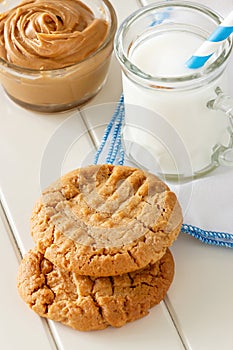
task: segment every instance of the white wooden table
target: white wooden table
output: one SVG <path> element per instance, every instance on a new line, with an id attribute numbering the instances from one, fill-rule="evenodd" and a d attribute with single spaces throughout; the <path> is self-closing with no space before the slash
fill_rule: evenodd
<path id="1" fill-rule="evenodd" d="M 136 349 L 181 350 L 185 349 L 200 350 L 233 350 L 233 252 L 229 249 L 208 246 L 182 233 L 172 248 L 176 266 L 175 279 L 164 302 L 152 309 L 149 316 L 118 329 L 109 328 L 103 331 L 82 333 L 59 324 L 42 319 L 32 312 L 23 302 L 18 295 L 16 287 L 16 276 L 19 262 L 23 254 L 34 246 L 29 230 L 29 219 L 33 205 L 43 187 L 67 171 L 91 161 L 91 156 L 99 142 L 107 122 L 121 93 L 121 84 L 120 67 L 113 56 L 108 79 L 102 91 L 83 109 L 55 115 L 45 115 L 33 113 L 14 104 L 6 95 L 2 89 L 0 89 L 0 222 L 0 262 L 2 279 L 0 285 L 0 348 L 6 350 L 21 349 L 25 350 L 38 349 L 48 350 L 53 349 L 65 350 L 88 349 Z M 118 16 L 119 23 L 131 12 L 152 1 L 122 0 L 112 0 Z M 202 0 L 201 2 L 214 8 L 224 15 L 233 7 L 233 0 Z M 6 0 L 7 6 L 16 1 Z M 5 6 L 3 2 L 1 9 Z"/>

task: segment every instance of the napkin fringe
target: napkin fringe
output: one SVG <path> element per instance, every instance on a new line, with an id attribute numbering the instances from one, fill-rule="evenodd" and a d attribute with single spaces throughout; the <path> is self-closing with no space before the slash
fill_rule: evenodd
<path id="1" fill-rule="evenodd" d="M 219 246 L 231 248 L 233 248 L 233 235 L 228 233 L 223 232 L 211 231 L 204 230 L 198 227 L 191 225 L 183 224 L 181 230 L 181 232 L 186 233 L 204 243 Z"/>

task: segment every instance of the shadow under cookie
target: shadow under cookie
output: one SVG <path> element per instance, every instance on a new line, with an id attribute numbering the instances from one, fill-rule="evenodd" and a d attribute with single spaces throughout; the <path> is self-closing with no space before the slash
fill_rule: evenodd
<path id="1" fill-rule="evenodd" d="M 82 276 L 75 273 L 60 269 L 45 258 L 46 257 L 35 249 L 29 251 L 23 259 L 20 265 L 18 275 L 18 287 L 19 293 L 23 300 L 28 304 L 30 308 L 41 316 L 60 322 L 75 329 L 83 331 L 98 330 L 106 328 L 107 326 L 120 327 L 127 323 L 140 318 L 148 314 L 148 310 L 153 306 L 157 304 L 164 298 L 166 293 L 169 288 L 174 276 L 174 261 L 171 253 L 168 249 L 165 254 L 159 261 L 144 268 L 130 273 L 112 277 L 96 277 Z"/>

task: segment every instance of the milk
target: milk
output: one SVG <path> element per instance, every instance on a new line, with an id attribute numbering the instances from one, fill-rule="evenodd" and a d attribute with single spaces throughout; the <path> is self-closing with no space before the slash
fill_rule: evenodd
<path id="1" fill-rule="evenodd" d="M 123 86 L 126 108 L 126 125 L 122 134 L 126 142 L 133 141 L 130 149 L 126 150 L 128 154 L 136 152 L 133 157 L 138 159 L 140 164 L 144 160 L 143 151 L 147 150 L 150 154 L 150 160 L 154 161 L 158 171 L 169 174 L 178 173 L 186 174 L 199 171 L 209 165 L 212 161 L 211 157 L 218 144 L 227 145 L 229 140 L 229 132 L 227 131 L 228 121 L 224 114 L 213 110 L 207 107 L 207 102 L 216 97 L 215 90 L 217 86 L 226 91 L 226 84 L 224 74 L 213 81 L 194 88 L 191 80 L 189 88 L 170 90 L 161 89 L 155 86 L 142 86 L 123 74 Z M 201 44 L 204 38 L 192 32 L 181 30 L 169 30 L 158 32 L 154 29 L 146 36 L 136 41 L 130 48 L 128 55 L 130 61 L 142 72 L 157 77 L 184 78 L 194 72 L 185 67 L 185 63 Z M 139 106 L 138 111 L 130 105 Z M 137 144 L 140 148 L 132 146 L 133 144 Z"/>

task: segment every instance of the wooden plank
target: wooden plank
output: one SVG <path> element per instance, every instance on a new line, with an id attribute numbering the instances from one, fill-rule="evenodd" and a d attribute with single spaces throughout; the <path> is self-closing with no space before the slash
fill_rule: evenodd
<path id="1" fill-rule="evenodd" d="M 19 254 L 14 249 L 9 236 L 11 233 L 7 228 L 7 224 L 0 206 L 0 254 L 1 276 L 2 278 L 0 292 L 0 308 L 1 312 L 0 323 L 0 347 L 5 350 L 20 349 L 48 350 L 57 349 L 51 344 L 51 339 L 48 332 L 48 328 L 45 322 L 40 319 L 37 315 L 30 311 L 28 306 L 21 300 L 18 294 L 16 284 L 16 278 L 19 262 Z"/>

